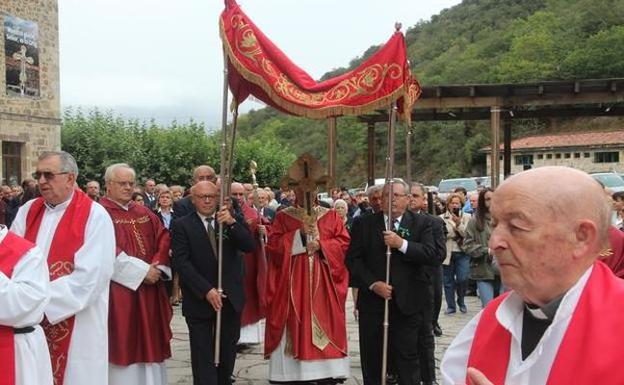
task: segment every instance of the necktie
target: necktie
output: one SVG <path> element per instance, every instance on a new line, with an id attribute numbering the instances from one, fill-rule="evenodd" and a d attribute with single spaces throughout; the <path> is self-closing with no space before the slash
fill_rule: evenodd
<path id="1" fill-rule="evenodd" d="M 206 225 L 208 237 L 211 244 L 211 246 L 213 250 L 214 257 L 217 258 L 217 251 L 215 233 L 214 227 L 212 225 L 213 217 L 208 217 L 204 220 L 206 220 Z"/>

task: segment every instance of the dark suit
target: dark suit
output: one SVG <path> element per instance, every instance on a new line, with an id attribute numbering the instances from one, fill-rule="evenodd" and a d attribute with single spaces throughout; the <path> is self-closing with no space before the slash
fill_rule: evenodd
<path id="1" fill-rule="evenodd" d="M 430 285 L 424 266 L 440 264 L 436 254 L 432 223 L 424 216 L 407 211 L 402 214 L 399 235 L 408 241 L 408 246 L 405 254 L 396 249 L 392 249 L 390 276 L 390 283 L 393 288 L 392 299 L 390 303 L 389 354 L 398 375 L 400 384 L 411 385 L 419 383 L 419 360 L 417 348 L 418 331 L 424 319 L 424 313 L 431 303 Z M 358 299 L 361 364 L 365 385 L 379 384 L 381 377 L 382 343 L 384 300 L 368 288 L 376 281 L 385 281 L 386 259 L 386 247 L 383 240 L 384 220 L 383 212 L 367 215 L 354 222 L 351 234 L 351 242 L 346 258 L 347 267 L 353 276 L 352 281 L 361 284 Z"/>
<path id="2" fill-rule="evenodd" d="M 433 326 L 437 324 L 438 316 L 441 304 L 442 278 L 442 271 L 441 264 L 446 256 L 446 227 L 443 219 L 424 212 L 415 215 L 422 215 L 431 223 L 434 240 L 435 250 L 435 254 L 440 264 L 433 266 L 425 266 L 425 271 L 428 278 L 430 286 L 430 303 L 426 308 L 424 314 L 424 322 L 419 330 L 418 343 L 418 351 L 420 358 L 420 379 L 426 384 L 432 383 L 436 380 L 435 367 L 435 340 L 433 332 Z"/>
<path id="3" fill-rule="evenodd" d="M 254 249 L 255 243 L 247 227 L 238 221 L 224 230 L 222 287 L 227 298 L 223 298 L 221 340 L 221 354 L 219 368 L 214 367 L 214 341 L 213 337 L 215 317 L 216 313 L 205 297 L 212 288 L 216 288 L 218 263 L 204 225 L 197 213 L 192 213 L 172 223 L 172 247 L 174 267 L 179 274 L 183 294 L 182 311 L 188 325 L 191 349 L 191 358 L 194 385 L 230 385 L 230 378 L 233 371 L 236 354 L 236 345 L 240 331 L 240 317 L 244 302 L 243 279 L 243 262 L 240 252 L 248 252 Z M 217 240 L 219 229 L 217 225 L 215 232 Z"/>
<path id="4" fill-rule="evenodd" d="M 272 223 L 275 218 L 276 213 L 275 210 L 274 210 L 269 207 L 265 207 L 261 209 L 262 211 L 262 215 L 266 218 Z"/>
<path id="5" fill-rule="evenodd" d="M 172 209 L 176 214 L 176 218 L 181 218 L 191 213 L 196 211 L 191 199 L 191 195 L 189 195 L 179 200 L 174 202 Z"/>

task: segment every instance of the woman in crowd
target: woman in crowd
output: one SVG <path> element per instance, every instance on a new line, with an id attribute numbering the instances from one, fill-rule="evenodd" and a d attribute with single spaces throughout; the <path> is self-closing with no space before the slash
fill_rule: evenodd
<path id="1" fill-rule="evenodd" d="M 463 247 L 465 252 L 470 256 L 470 279 L 475 280 L 483 308 L 494 298 L 498 296 L 501 288 L 500 277 L 492 265 L 493 257 L 488 246 L 489 239 L 492 231 L 491 221 L 490 206 L 491 198 L 493 193 L 491 188 L 485 188 L 479 194 L 477 207 L 473 216 L 467 224 Z"/>
<path id="2" fill-rule="evenodd" d="M 173 202 L 173 193 L 169 190 L 161 190 L 158 199 L 157 206 L 155 211 L 157 215 L 163 224 L 165 228 L 169 229 L 172 219 L 174 215 L 172 208 Z"/>
<path id="3" fill-rule="evenodd" d="M 178 185 L 174 185 L 170 187 L 170 190 L 172 194 L 172 198 L 174 202 L 179 200 L 183 198 L 185 189 L 182 186 Z"/>
<path id="4" fill-rule="evenodd" d="M 144 205 L 144 198 L 142 194 L 138 192 L 134 192 L 131 197 L 132 201 L 133 201 L 137 204 L 142 205 Z"/>
<path id="5" fill-rule="evenodd" d="M 346 201 L 342 199 L 337 199 L 334 203 L 334 208 L 341 218 L 342 218 L 345 228 L 350 232 L 352 225 L 352 219 L 348 214 L 348 205 Z"/>
<path id="6" fill-rule="evenodd" d="M 467 310 L 464 299 L 468 283 L 469 265 L 469 256 L 465 254 L 462 248 L 465 235 L 465 230 L 471 215 L 463 212 L 464 199 L 462 195 L 458 193 L 450 193 L 447 198 L 446 212 L 440 216 L 445 222 L 447 230 L 447 239 L 446 246 L 447 254 L 443 264 L 443 271 L 444 291 L 447 308 L 445 314 L 454 314 L 456 311 L 456 300 L 460 311 L 465 314 Z"/>

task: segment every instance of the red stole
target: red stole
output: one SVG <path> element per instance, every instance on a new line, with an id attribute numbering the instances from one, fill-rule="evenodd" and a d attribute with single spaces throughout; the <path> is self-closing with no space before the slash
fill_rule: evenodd
<path id="1" fill-rule="evenodd" d="M 621 384 L 621 342 L 624 338 L 624 313 L 618 310 L 624 299 L 624 281 L 618 279 L 603 262 L 597 261 L 576 306 L 555 358 L 547 380 L 547 385 L 580 384 Z M 499 297 L 484 309 L 475 333 L 468 362 L 468 367 L 474 367 L 482 371 L 494 385 L 504 384 L 510 355 L 511 334 L 498 323 L 495 314 L 503 298 Z"/>
<path id="2" fill-rule="evenodd" d="M 50 248 L 47 260 L 50 272 L 50 281 L 72 273 L 74 268 L 74 254 L 83 246 L 86 225 L 90 212 L 92 201 L 86 194 L 78 190 L 74 190 L 72 199 L 57 226 Z M 55 385 L 62 385 L 68 357 L 68 351 L 74 324 L 75 317 L 73 316 L 53 326 L 46 319 L 42 322 L 49 348 Z M 27 214 L 25 239 L 35 243 L 45 211 L 44 198 L 39 198 L 34 201 Z"/>
<path id="3" fill-rule="evenodd" d="M 0 245 L 0 271 L 5 274 L 10 279 L 14 268 L 18 262 L 34 245 L 9 231 Z M 13 328 L 9 326 L 0 326 L 0 358 L 0 374 L 0 385 L 15 385 L 15 349 Z"/>

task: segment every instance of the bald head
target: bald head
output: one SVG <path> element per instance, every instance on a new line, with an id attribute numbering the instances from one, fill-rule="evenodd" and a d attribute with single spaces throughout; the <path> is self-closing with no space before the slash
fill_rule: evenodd
<path id="1" fill-rule="evenodd" d="M 540 203 L 545 213 L 549 213 L 558 221 L 564 220 L 570 222 L 582 219 L 588 219 L 596 223 L 601 238 L 602 246 L 606 245 L 608 241 L 608 228 L 610 224 L 610 207 L 602 188 L 591 176 L 584 172 L 572 168 L 559 166 L 541 167 L 522 172 L 507 179 L 500 185 L 497 191 L 503 191 L 508 188 L 512 188 L 519 193 L 531 195 L 536 202 Z M 578 202 L 582 199 L 583 203 Z"/>
<path id="2" fill-rule="evenodd" d="M 493 229 L 489 242 L 489 246 L 499 263 L 503 283 L 521 296 L 525 302 L 542 306 L 568 291 L 595 261 L 598 255 L 608 243 L 609 206 L 599 185 L 587 173 L 564 167 L 542 167 L 518 174 L 503 182 L 493 195 L 490 209 L 492 216 Z"/>
<path id="3" fill-rule="evenodd" d="M 233 182 L 231 185 L 230 192 L 231 195 L 235 200 L 236 198 L 239 203 L 243 203 L 245 201 L 245 197 L 246 195 L 244 185 L 238 182 Z"/>

